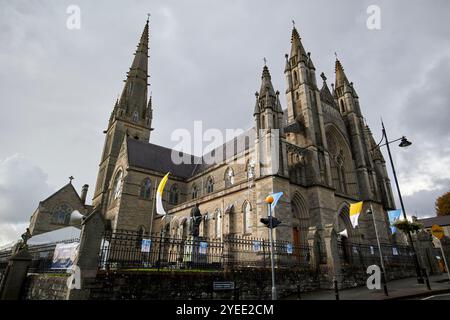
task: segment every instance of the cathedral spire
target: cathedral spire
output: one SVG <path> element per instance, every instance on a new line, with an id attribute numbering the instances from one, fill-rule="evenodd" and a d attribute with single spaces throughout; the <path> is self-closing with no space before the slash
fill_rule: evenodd
<path id="1" fill-rule="evenodd" d="M 271 77 L 269 70 L 267 66 L 268 65 L 264 65 L 262 76 L 262 81 L 259 95 L 261 98 L 266 97 L 266 93 L 267 95 L 275 97 L 275 92 L 272 84 Z"/>
<path id="2" fill-rule="evenodd" d="M 141 120 L 145 115 L 145 110 L 147 106 L 148 69 L 148 56 L 149 28 L 149 18 L 147 20 L 139 42 L 131 67 L 127 73 L 127 77 L 119 102 L 120 108 L 124 110 L 129 115 L 137 114 Z"/>
<path id="3" fill-rule="evenodd" d="M 302 44 L 300 36 L 295 26 L 294 24 L 291 37 L 291 52 L 290 57 L 298 56 L 298 61 L 308 61 L 308 56 Z"/>
<path id="4" fill-rule="evenodd" d="M 341 63 L 336 56 L 335 69 L 336 76 L 335 83 L 335 87 L 336 89 L 341 87 L 345 85 L 349 85 L 349 82 L 344 72 L 344 70 Z"/>

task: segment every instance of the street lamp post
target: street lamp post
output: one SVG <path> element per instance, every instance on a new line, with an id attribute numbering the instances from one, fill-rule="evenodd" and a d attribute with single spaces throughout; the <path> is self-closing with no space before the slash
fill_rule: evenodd
<path id="1" fill-rule="evenodd" d="M 382 125 L 382 133 L 385 140 L 385 144 L 387 148 L 390 162 L 394 178 L 403 215 L 406 222 L 407 218 L 406 213 L 397 177 L 392 157 L 390 149 L 389 144 L 396 141 L 401 140 L 400 146 L 405 147 L 411 145 L 411 143 L 405 137 L 389 142 L 386 131 L 383 121 L 381 121 Z M 423 284 L 424 282 L 420 269 L 417 253 L 414 247 L 412 236 L 410 231 L 408 230 L 407 234 L 408 236 L 408 240 L 412 249 L 414 257 L 416 270 L 417 278 L 418 283 Z"/>

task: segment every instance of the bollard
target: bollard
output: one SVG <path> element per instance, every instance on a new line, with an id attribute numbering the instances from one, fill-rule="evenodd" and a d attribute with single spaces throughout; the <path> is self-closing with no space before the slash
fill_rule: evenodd
<path id="1" fill-rule="evenodd" d="M 424 268 L 423 267 L 422 272 L 425 276 L 425 280 L 427 287 L 428 290 L 432 290 L 430 284 L 428 274 L 426 268 Z"/>
<path id="2" fill-rule="evenodd" d="M 301 287 L 299 283 L 297 286 L 297 299 L 300 300 L 301 300 Z"/>
<path id="3" fill-rule="evenodd" d="M 333 283 L 335 294 L 335 299 L 338 300 L 339 300 L 339 295 L 338 282 L 336 277 L 333 277 Z"/>

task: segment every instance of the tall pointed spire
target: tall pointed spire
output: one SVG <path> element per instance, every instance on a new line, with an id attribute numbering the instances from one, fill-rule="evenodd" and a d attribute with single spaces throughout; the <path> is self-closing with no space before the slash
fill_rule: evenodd
<path id="1" fill-rule="evenodd" d="M 275 97 L 275 93 L 271 80 L 271 76 L 268 68 L 267 65 L 264 65 L 262 76 L 262 81 L 259 96 L 261 97 L 265 97 L 267 93 L 270 97 L 271 96 Z"/>
<path id="2" fill-rule="evenodd" d="M 257 107 L 261 112 L 270 107 L 273 111 L 282 113 L 281 106 L 278 105 L 278 94 L 280 93 L 275 91 L 271 80 L 271 76 L 267 65 L 264 65 L 261 79 L 262 79 L 260 91 L 257 96 L 257 106 L 255 106 L 255 111 Z"/>
<path id="3" fill-rule="evenodd" d="M 119 102 L 120 108 L 124 110 L 129 115 L 136 112 L 141 120 L 144 118 L 147 105 L 148 70 L 148 56 L 149 28 L 149 18 L 147 20 L 139 42 L 131 67 L 127 73 L 127 77 Z"/>
<path id="4" fill-rule="evenodd" d="M 308 56 L 302 44 L 300 36 L 294 24 L 291 37 L 291 52 L 290 57 L 298 56 L 298 61 L 306 61 L 308 60 Z"/>
<path id="5" fill-rule="evenodd" d="M 344 72 L 344 70 L 341 63 L 336 56 L 335 69 L 336 76 L 335 83 L 335 88 L 339 88 L 345 85 L 349 85 L 349 82 Z"/>

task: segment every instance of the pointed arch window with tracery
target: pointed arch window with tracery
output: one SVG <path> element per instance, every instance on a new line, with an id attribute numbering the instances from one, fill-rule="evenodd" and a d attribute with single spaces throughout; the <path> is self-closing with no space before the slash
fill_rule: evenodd
<path id="1" fill-rule="evenodd" d="M 232 168 L 230 167 L 226 170 L 225 175 L 225 186 L 226 188 L 231 187 L 234 183 L 234 172 Z"/>

